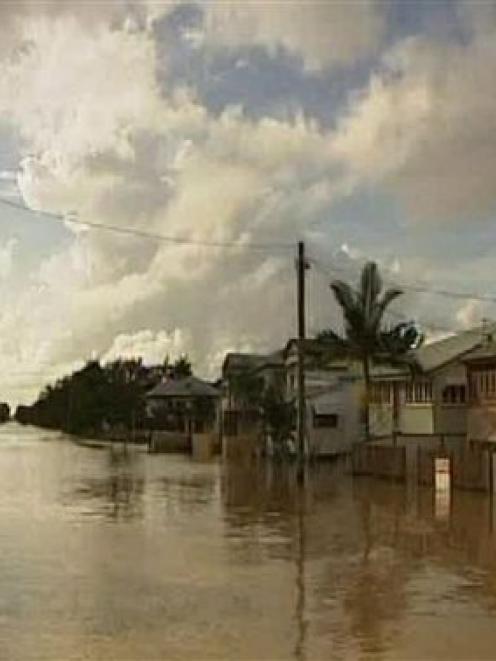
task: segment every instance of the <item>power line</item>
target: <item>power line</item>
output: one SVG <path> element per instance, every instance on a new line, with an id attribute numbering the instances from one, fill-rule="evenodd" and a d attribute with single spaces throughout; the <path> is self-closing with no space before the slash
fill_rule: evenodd
<path id="1" fill-rule="evenodd" d="M 256 251 L 293 250 L 295 246 L 291 243 L 275 242 L 210 241 L 189 239 L 185 237 L 169 236 L 158 233 L 150 232 L 133 228 L 77 219 L 71 214 L 66 215 L 34 209 L 22 204 L 0 197 L 0 203 L 18 210 L 35 215 L 44 217 L 63 224 L 71 224 L 87 228 L 116 233 L 122 235 L 163 242 L 176 245 L 206 247 L 224 249 L 239 249 Z M 482 295 L 471 292 L 464 292 L 434 288 L 418 284 L 397 282 L 387 279 L 387 284 L 397 286 L 404 290 L 417 293 L 434 295 L 461 300 L 473 300 L 479 302 L 496 304 L 496 296 L 490 295 Z M 328 273 L 331 277 L 336 274 L 348 272 L 343 268 L 334 267 Z M 307 259 L 316 265 L 321 262 L 318 258 L 313 257 Z"/>
<path id="2" fill-rule="evenodd" d="M 169 236 L 137 229 L 78 219 L 71 214 L 65 215 L 39 210 L 32 209 L 26 206 L 4 198 L 0 198 L 0 203 L 28 213 L 44 217 L 60 223 L 66 223 L 88 228 L 117 233 L 122 235 L 131 236 L 177 245 L 207 247 L 212 248 L 240 249 L 258 251 L 287 250 L 294 250 L 294 244 L 278 242 L 253 242 L 231 241 L 210 241 L 189 239 L 185 237 Z"/>
<path id="3" fill-rule="evenodd" d="M 407 291 L 418 293 L 431 294 L 444 297 L 462 300 L 473 300 L 479 302 L 492 303 L 496 303 L 496 296 L 490 295 L 481 295 L 469 292 L 463 292 L 427 287 L 429 286 L 419 285 L 412 283 L 407 283 L 397 282 L 390 279 L 385 279 L 386 283 Z M 340 273 L 347 273 L 347 269 L 336 267 L 331 268 L 325 274 L 331 277 Z M 320 260 L 316 258 L 308 258 L 314 265 L 323 264 Z"/>
<path id="4" fill-rule="evenodd" d="M 443 333 L 454 333 L 453 328 L 445 327 L 433 322 L 429 322 L 425 320 L 419 319 L 418 321 L 420 325 L 430 330 Z M 342 273 L 346 270 L 338 267 L 326 270 L 322 268 L 319 261 L 312 258 L 310 260 L 318 272 L 327 277 L 331 277 L 337 273 Z M 387 308 L 385 312 L 400 321 L 407 321 L 410 319 L 405 315 Z"/>

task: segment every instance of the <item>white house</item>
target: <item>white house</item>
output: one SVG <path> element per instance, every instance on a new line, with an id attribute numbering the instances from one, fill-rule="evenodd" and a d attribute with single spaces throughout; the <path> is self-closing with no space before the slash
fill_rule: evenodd
<path id="1" fill-rule="evenodd" d="M 496 324 L 483 324 L 483 325 L 424 345 L 415 354 L 420 370 L 414 376 L 406 369 L 375 367 L 372 371 L 373 382 L 370 405 L 371 425 L 372 434 L 376 436 L 389 436 L 395 432 L 406 435 L 465 435 L 467 431 L 467 409 L 468 393 L 467 372 L 464 360 L 473 351 L 488 341 L 496 331 Z"/>

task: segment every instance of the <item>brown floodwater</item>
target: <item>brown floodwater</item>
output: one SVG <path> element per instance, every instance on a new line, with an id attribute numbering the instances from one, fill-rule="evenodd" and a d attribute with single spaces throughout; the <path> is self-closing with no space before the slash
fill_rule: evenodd
<path id="1" fill-rule="evenodd" d="M 310 472 L 304 493 L 296 488 L 292 471 L 278 467 L 252 469 L 194 462 L 190 458 L 84 447 L 58 434 L 9 424 L 0 429 L 0 658 L 14 661 L 36 659 L 64 660 L 239 659 L 487 659 L 496 657 L 496 522 L 490 498 L 478 493 L 455 493 L 452 498 L 383 481 L 349 478 L 342 466 L 321 465 Z"/>

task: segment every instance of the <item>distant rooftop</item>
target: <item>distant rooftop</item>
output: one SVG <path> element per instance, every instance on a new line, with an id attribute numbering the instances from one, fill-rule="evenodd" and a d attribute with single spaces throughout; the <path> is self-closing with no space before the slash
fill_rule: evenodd
<path id="1" fill-rule="evenodd" d="M 245 353 L 230 352 L 226 355 L 223 366 L 223 371 L 254 370 L 266 365 L 283 365 L 283 351 L 276 351 L 267 354 Z"/>
<path id="2" fill-rule="evenodd" d="M 179 379 L 172 379 L 160 383 L 147 393 L 147 398 L 185 397 L 218 397 L 220 393 L 216 388 L 209 383 L 193 376 L 189 376 Z"/>

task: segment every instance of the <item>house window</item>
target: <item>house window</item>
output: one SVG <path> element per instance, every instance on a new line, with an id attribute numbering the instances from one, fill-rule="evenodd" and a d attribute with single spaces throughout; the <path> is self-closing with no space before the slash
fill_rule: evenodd
<path id="1" fill-rule="evenodd" d="M 465 385 L 449 385 L 444 388 L 442 395 L 442 400 L 444 404 L 460 405 L 465 404 L 466 400 L 466 389 Z"/>
<path id="2" fill-rule="evenodd" d="M 338 414 L 318 414 L 314 412 L 313 420 L 313 424 L 314 428 L 330 428 L 334 429 L 338 427 Z"/>
<path id="3" fill-rule="evenodd" d="M 390 383 L 382 383 L 373 383 L 372 385 L 370 399 L 371 403 L 378 404 L 391 404 L 392 400 L 392 388 Z"/>
<path id="4" fill-rule="evenodd" d="M 478 370 L 470 375 L 469 380 L 470 396 L 472 399 L 476 399 L 483 398 L 481 399 L 496 398 L 496 372 L 493 368 L 488 370 Z"/>
<path id="5" fill-rule="evenodd" d="M 408 383 L 406 386 L 406 403 L 428 403 L 432 402 L 432 383 L 425 381 L 417 381 L 412 383 Z"/>

